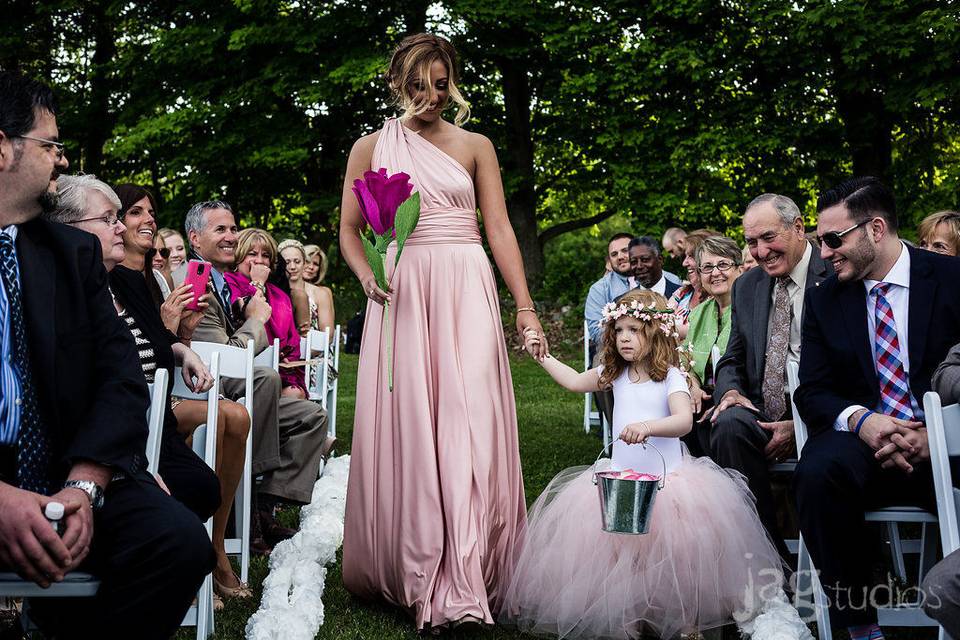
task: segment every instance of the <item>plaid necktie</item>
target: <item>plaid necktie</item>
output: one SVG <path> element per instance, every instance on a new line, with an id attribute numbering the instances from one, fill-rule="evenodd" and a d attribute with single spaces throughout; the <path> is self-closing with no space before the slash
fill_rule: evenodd
<path id="1" fill-rule="evenodd" d="M 916 415 L 911 405 L 911 399 L 906 371 L 901 358 L 901 349 L 892 309 L 886 297 L 890 287 L 890 283 L 880 282 L 871 289 L 870 294 L 876 298 L 874 347 L 880 390 L 880 399 L 877 412 L 903 420 L 913 420 Z"/>
<path id="2" fill-rule="evenodd" d="M 36 394 L 33 384 L 25 324 L 23 313 L 17 263 L 13 240 L 7 233 L 0 233 L 0 276 L 8 298 L 14 353 L 14 368 L 18 375 L 21 390 L 20 405 L 20 421 L 17 442 L 17 482 L 21 489 L 48 495 L 51 489 L 48 479 L 51 453 L 50 443 L 40 418 Z"/>
<path id="3" fill-rule="evenodd" d="M 787 285 L 789 277 L 777 278 L 774 297 L 774 311 L 769 325 L 764 372 L 761 388 L 765 412 L 771 420 L 777 421 L 786 413 L 785 382 L 786 362 L 790 339 L 791 307 Z"/>

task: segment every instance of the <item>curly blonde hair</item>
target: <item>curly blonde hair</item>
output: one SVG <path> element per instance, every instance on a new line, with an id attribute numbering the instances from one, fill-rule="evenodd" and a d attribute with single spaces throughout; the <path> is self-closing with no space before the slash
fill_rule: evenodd
<path id="1" fill-rule="evenodd" d="M 667 300 L 661 295 L 652 291 L 643 289 L 634 289 L 623 295 L 616 301 L 617 305 L 629 306 L 635 301 L 639 307 L 655 309 L 659 312 L 648 315 L 649 320 L 641 320 L 641 347 L 644 351 L 639 355 L 638 360 L 646 369 L 652 380 L 659 382 L 664 380 L 670 367 L 681 367 L 679 347 L 679 339 L 672 330 L 674 317 L 667 313 Z M 614 380 L 631 364 L 622 357 L 616 347 L 616 321 L 612 317 L 605 322 L 601 343 L 601 353 L 600 362 L 603 367 L 599 382 L 601 388 L 606 389 L 610 388 Z M 666 332 L 662 325 L 666 325 L 672 329 Z"/>

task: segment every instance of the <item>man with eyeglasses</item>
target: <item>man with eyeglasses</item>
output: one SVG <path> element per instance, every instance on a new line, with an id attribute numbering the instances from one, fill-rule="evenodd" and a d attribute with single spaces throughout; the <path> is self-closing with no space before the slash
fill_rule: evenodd
<path id="1" fill-rule="evenodd" d="M 794 455 L 794 433 L 786 382 L 787 363 L 799 361 L 805 290 L 818 284 L 829 275 L 830 269 L 805 238 L 802 214 L 796 204 L 785 195 L 763 194 L 749 203 L 744 213 L 743 226 L 747 246 L 761 268 L 752 270 L 738 278 L 733 287 L 730 337 L 725 354 L 717 365 L 714 395 L 715 409 L 709 413 L 708 436 L 711 457 L 721 466 L 734 469 L 744 474 L 757 501 L 758 514 L 782 556 L 788 559 L 789 553 L 777 523 L 777 512 L 771 482 L 770 465 Z"/>
<path id="2" fill-rule="evenodd" d="M 78 570 L 92 572 L 101 582 L 94 598 L 39 598 L 31 603 L 31 617 L 55 637 L 168 638 L 178 627 L 205 574 L 213 568 L 215 558 L 209 538 L 197 517 L 165 493 L 146 470 L 147 411 L 149 399 L 134 340 L 112 304 L 98 238 L 68 226 L 49 222 L 38 217 L 56 204 L 57 176 L 69 167 L 57 138 L 56 103 L 49 87 L 8 72 L 0 72 L 0 572 L 12 571 L 43 587 L 62 580 L 65 574 Z M 52 501 L 65 506 L 58 536 L 43 512 Z"/>
<path id="3" fill-rule="evenodd" d="M 820 255 L 834 266 L 837 275 L 809 293 L 803 331 L 804 350 L 800 365 L 800 384 L 793 399 L 811 434 L 797 468 L 794 483 L 801 530 L 830 601 L 832 624 L 846 626 L 854 640 L 882 638 L 874 603 L 863 596 L 871 588 L 876 547 L 864 520 L 865 510 L 894 505 L 933 506 L 934 496 L 922 402 L 936 370 L 954 344 L 960 341 L 960 260 L 906 246 L 898 236 L 898 221 L 893 193 L 875 177 L 853 178 L 821 194 L 818 200 Z"/>

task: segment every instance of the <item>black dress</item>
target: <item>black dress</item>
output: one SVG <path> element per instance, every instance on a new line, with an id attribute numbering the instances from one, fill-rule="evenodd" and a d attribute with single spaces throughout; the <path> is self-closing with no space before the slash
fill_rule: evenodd
<path id="1" fill-rule="evenodd" d="M 211 517 L 220 505 L 220 484 L 214 472 L 187 444 L 185 438 L 177 432 L 178 424 L 171 405 L 172 384 L 175 362 L 172 346 L 179 339 L 163 325 L 159 310 L 149 290 L 143 273 L 118 265 L 109 273 L 110 287 L 117 302 L 124 308 L 128 325 L 136 337 L 139 330 L 138 350 L 147 381 L 152 383 L 153 373 L 158 368 L 166 369 L 171 382 L 168 386 L 158 471 L 173 496 L 204 521 Z"/>

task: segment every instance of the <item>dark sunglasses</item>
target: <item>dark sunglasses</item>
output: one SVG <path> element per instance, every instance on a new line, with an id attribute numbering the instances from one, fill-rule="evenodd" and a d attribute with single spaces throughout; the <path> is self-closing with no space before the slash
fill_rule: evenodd
<path id="1" fill-rule="evenodd" d="M 151 258 L 157 254 L 158 254 L 164 259 L 168 258 L 170 254 L 170 249 L 165 247 L 158 249 L 152 249 Z"/>
<path id="2" fill-rule="evenodd" d="M 832 249 L 837 249 L 841 247 L 843 242 L 842 237 L 860 227 L 872 221 L 872 218 L 863 221 L 852 226 L 845 230 L 838 232 L 834 231 L 828 232 L 820 236 L 817 236 L 817 240 L 820 245 L 825 245 Z"/>

